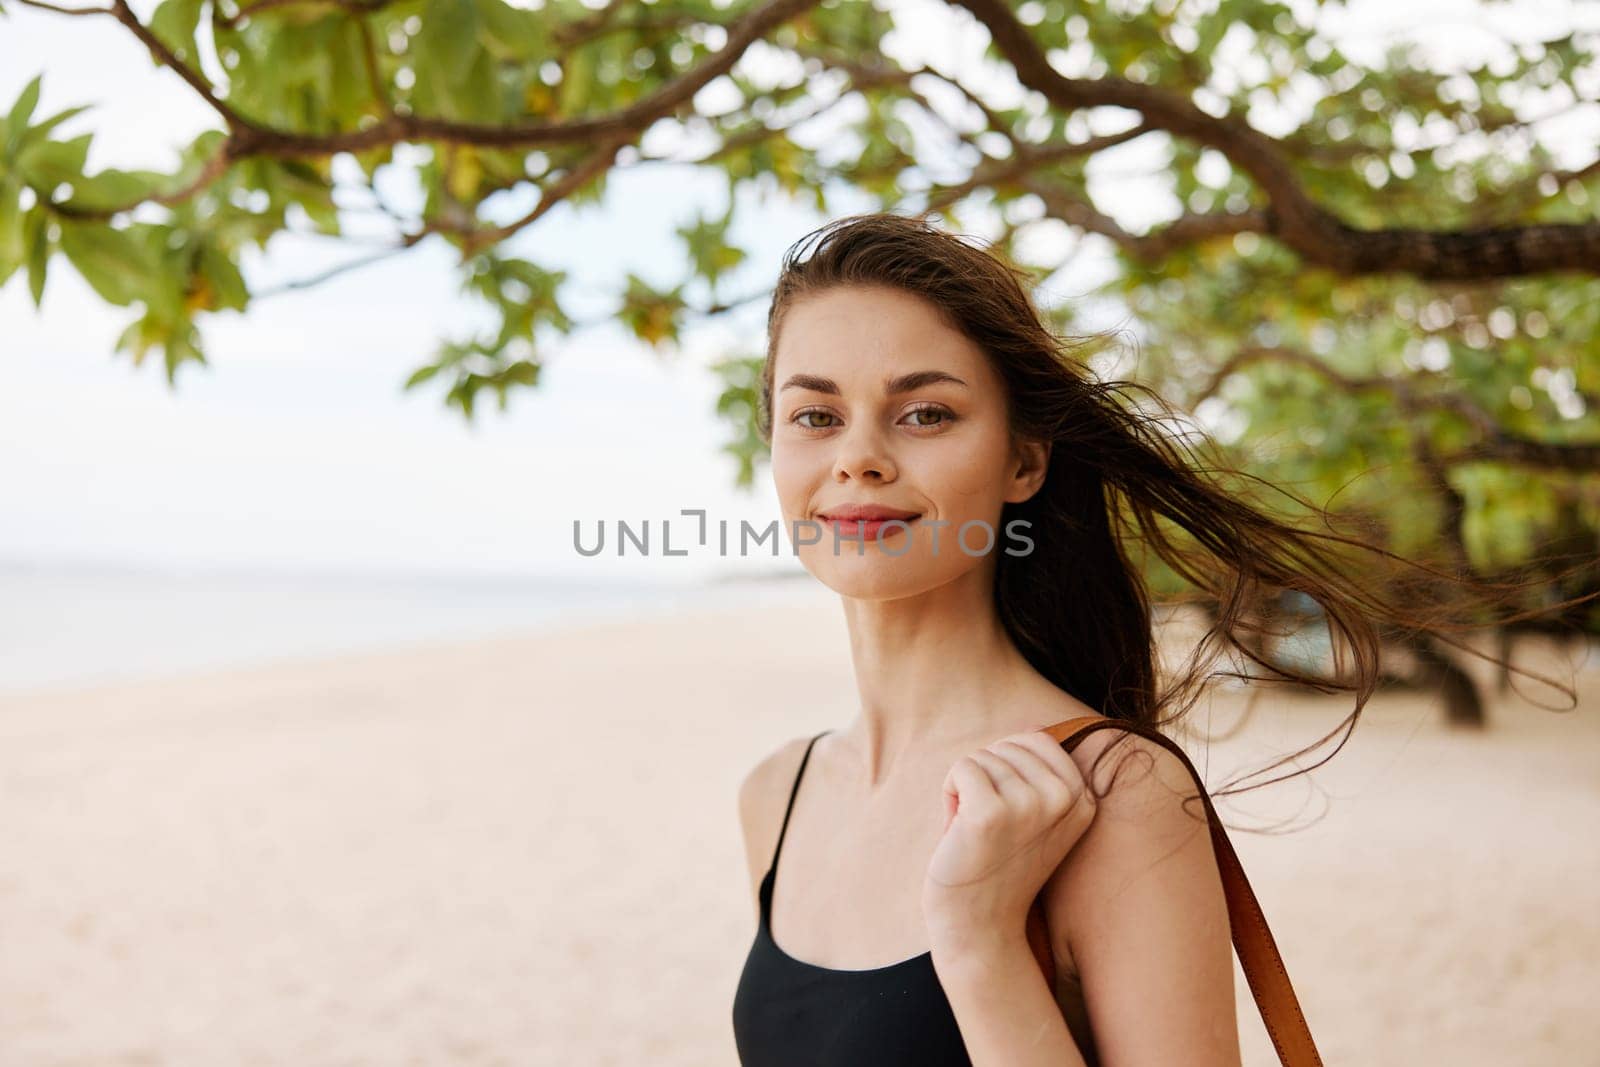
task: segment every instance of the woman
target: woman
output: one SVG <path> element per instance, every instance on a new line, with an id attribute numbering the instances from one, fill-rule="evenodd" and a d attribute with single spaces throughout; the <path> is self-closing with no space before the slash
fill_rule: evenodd
<path id="1" fill-rule="evenodd" d="M 745 776 L 738 800 L 759 925 L 732 1007 L 736 1041 L 743 1065 L 1172 1065 L 1234 1067 L 1240 1062 L 1228 913 L 1203 814 L 1181 761 L 1157 744 L 1122 730 L 1095 730 L 1070 754 L 1037 728 L 1077 715 L 1101 715 L 1156 726 L 1179 690 L 1158 691 L 1147 594 L 1123 551 L 1129 514 L 1143 539 L 1224 603 L 1227 638 L 1257 589 L 1292 587 L 1313 595 L 1358 653 L 1361 707 L 1372 687 L 1377 639 L 1357 606 L 1383 617 L 1398 612 L 1340 574 L 1318 541 L 1345 539 L 1283 525 L 1200 476 L 1170 437 L 1072 361 L 1041 321 L 1012 267 L 921 219 L 879 214 L 837 219 L 789 249 L 770 311 L 761 418 L 781 507 L 804 567 L 843 598 L 860 706 L 849 725 L 781 745 Z M 1023 934 L 1028 906 L 1042 889 L 1059 979 L 1048 988 Z M 1182 526 L 1223 565 L 1204 572 L 1154 525 L 1157 514 Z"/>

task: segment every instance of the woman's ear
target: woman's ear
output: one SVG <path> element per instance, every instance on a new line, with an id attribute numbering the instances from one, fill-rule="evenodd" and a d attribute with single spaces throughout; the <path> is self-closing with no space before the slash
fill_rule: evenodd
<path id="1" fill-rule="evenodd" d="M 1028 500 L 1042 487 L 1048 468 L 1052 442 L 1048 440 L 1021 439 L 1014 444 L 1012 456 L 1014 465 L 1005 497 L 1005 502 L 1018 503 Z"/>

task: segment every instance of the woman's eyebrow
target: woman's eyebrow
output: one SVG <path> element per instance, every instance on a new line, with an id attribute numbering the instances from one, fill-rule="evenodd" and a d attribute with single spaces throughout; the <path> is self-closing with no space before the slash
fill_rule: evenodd
<path id="1" fill-rule="evenodd" d="M 922 370 L 887 379 L 884 385 L 885 394 L 890 396 L 912 391 L 932 385 L 945 383 L 966 386 L 966 382 L 958 377 L 939 370 Z M 835 395 L 839 395 L 841 391 L 836 382 L 828 378 L 806 374 L 795 374 L 785 381 L 778 392 L 794 387 Z"/>

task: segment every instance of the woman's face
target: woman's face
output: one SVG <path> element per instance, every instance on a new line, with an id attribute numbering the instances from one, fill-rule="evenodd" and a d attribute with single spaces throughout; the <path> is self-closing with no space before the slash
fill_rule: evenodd
<path id="1" fill-rule="evenodd" d="M 782 321 L 773 366 L 772 470 L 786 530 L 807 570 L 842 596 L 887 600 L 926 592 L 977 568 L 992 568 L 996 553 L 1029 547 L 999 526 L 1003 503 L 1026 500 L 1042 484 L 1047 448 L 1030 444 L 1014 450 L 1009 436 L 1003 382 L 975 343 L 947 325 L 923 298 L 890 287 L 839 287 L 802 298 L 788 309 Z M 907 517 L 908 526 L 830 521 L 825 516 L 851 505 L 882 508 Z"/>

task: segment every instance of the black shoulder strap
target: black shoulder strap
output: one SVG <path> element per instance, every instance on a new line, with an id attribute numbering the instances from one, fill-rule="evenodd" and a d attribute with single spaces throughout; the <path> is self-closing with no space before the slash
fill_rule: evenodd
<path id="1" fill-rule="evenodd" d="M 782 845 L 798 788 L 815 742 L 828 731 L 824 731 L 812 737 L 808 744 L 795 776 L 776 846 L 769 866 L 775 867 Z"/>

